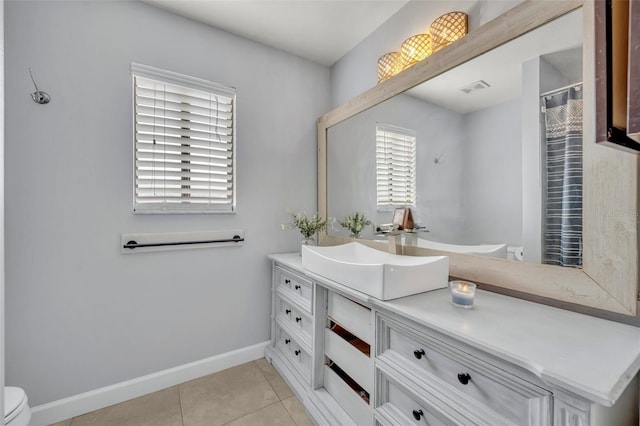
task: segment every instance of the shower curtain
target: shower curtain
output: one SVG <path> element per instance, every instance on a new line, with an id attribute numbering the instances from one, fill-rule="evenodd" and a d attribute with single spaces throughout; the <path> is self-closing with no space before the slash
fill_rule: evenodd
<path id="1" fill-rule="evenodd" d="M 543 263 L 571 267 L 582 267 L 582 145 L 583 109 L 581 85 L 577 85 L 543 97 L 543 104 L 545 113 L 546 141 L 546 179 Z"/>

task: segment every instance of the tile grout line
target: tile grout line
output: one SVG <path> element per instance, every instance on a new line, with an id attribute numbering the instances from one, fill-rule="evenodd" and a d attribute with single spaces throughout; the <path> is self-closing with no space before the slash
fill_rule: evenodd
<path id="1" fill-rule="evenodd" d="M 269 386 L 280 402 L 282 401 L 282 400 L 278 394 L 275 389 L 266 375 L 262 370 L 255 359 L 253 362 L 258 369 Z"/>
<path id="2" fill-rule="evenodd" d="M 293 415 L 291 412 L 287 407 L 285 404 L 282 404 L 289 415 L 289 416 L 293 421 L 293 423 L 297 426 L 299 426 L 298 423 L 294 417 L 293 419 Z M 298 401 L 299 401 L 296 395 L 294 395 L 286 399 L 295 398 L 297 402 Z"/>
<path id="3" fill-rule="evenodd" d="M 277 393 L 264 373 L 258 364 L 256 360 L 250 362 L 252 362 L 263 377 L 267 384 L 270 388 L 278 400 L 272 404 L 267 405 L 263 407 L 258 408 L 244 415 L 231 420 L 225 423 L 221 426 L 227 425 L 232 422 L 240 419 L 255 413 L 261 410 L 272 406 L 279 403 L 283 405 L 283 407 L 287 412 L 291 418 L 291 416 Z M 292 419 L 295 425 L 296 423 L 294 419 Z M 184 421 L 182 425 L 184 426 Z"/>
<path id="4" fill-rule="evenodd" d="M 265 379 L 273 391 L 276 396 L 278 397 L 279 401 L 283 406 L 285 410 L 296 426 L 298 423 L 293 416 L 285 404 L 281 403 L 286 399 L 295 398 L 296 401 L 300 402 L 296 394 L 292 391 L 292 395 L 290 395 L 285 398 L 281 398 L 275 390 L 273 386 L 262 369 L 261 369 L 256 360 L 252 361 L 254 362 Z M 269 366 L 273 367 L 271 363 L 267 361 Z"/>
<path id="5" fill-rule="evenodd" d="M 286 405 L 283 404 L 281 400 L 280 402 L 283 406 L 288 415 L 293 422 L 294 425 L 298 425 L 298 424 L 292 414 L 286 406 Z"/>
<path id="6" fill-rule="evenodd" d="M 286 408 L 282 402 L 283 401 L 278 400 L 278 401 L 260 408 L 241 416 L 231 420 L 230 421 L 223 424 L 220 426 L 224 426 L 248 416 L 254 414 L 259 411 L 273 406 L 277 404 L 281 404 L 287 413 L 291 418 L 291 416 Z M 293 419 L 292 419 L 295 425 L 296 423 L 294 419 Z"/>
<path id="7" fill-rule="evenodd" d="M 182 395 L 181 397 L 180 386 L 183 384 L 181 384 L 176 385 L 176 386 L 178 394 L 178 400 L 180 408 L 181 423 L 183 425 L 181 426 L 185 426 L 184 413 L 182 401 Z"/>

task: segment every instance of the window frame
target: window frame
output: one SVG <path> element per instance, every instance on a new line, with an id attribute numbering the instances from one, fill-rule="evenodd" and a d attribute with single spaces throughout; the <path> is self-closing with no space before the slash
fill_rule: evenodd
<path id="1" fill-rule="evenodd" d="M 206 80 L 142 64 L 132 63 L 131 68 L 132 99 L 133 165 L 133 214 L 153 214 L 235 214 L 237 210 L 236 199 L 237 201 L 236 162 L 237 151 L 236 146 L 236 114 L 237 104 L 236 89 Z M 137 184 L 138 168 L 137 164 L 136 109 L 136 77 L 154 80 L 160 83 L 196 90 L 227 97 L 232 99 L 231 118 L 231 191 L 230 202 L 221 204 L 187 203 L 176 203 L 172 205 L 168 204 L 150 203 L 148 207 L 136 201 L 137 195 Z"/>
<path id="2" fill-rule="evenodd" d="M 375 175 L 376 181 L 376 207 L 377 211 L 382 212 L 393 211 L 397 208 L 404 207 L 411 207 L 415 208 L 417 204 L 417 134 L 414 130 L 393 125 L 381 123 L 376 123 L 376 147 L 375 151 L 376 159 L 376 171 Z M 412 185 L 413 195 L 412 203 L 394 203 L 392 199 L 390 204 L 380 204 L 380 199 L 379 194 L 380 190 L 378 168 L 379 164 L 377 158 L 379 154 L 378 136 L 380 132 L 384 132 L 397 134 L 403 137 L 408 137 L 412 138 L 413 158 L 411 159 L 413 163 L 411 180 L 410 184 Z M 386 150 L 384 154 L 386 157 Z"/>

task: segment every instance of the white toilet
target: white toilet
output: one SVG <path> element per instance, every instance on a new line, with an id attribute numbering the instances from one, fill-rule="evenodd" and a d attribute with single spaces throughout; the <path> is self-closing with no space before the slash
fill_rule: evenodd
<path id="1" fill-rule="evenodd" d="M 31 418 L 31 410 L 28 404 L 28 399 L 26 394 L 23 389 L 16 387 L 4 387 L 4 424 L 11 426 L 28 426 Z"/>

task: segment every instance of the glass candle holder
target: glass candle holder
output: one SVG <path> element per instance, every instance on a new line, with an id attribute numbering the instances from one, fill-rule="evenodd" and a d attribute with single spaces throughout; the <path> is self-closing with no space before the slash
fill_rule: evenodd
<path id="1" fill-rule="evenodd" d="M 449 284 L 453 306 L 469 309 L 473 308 L 475 292 L 476 290 L 476 284 L 470 282 L 464 281 L 451 281 Z"/>

